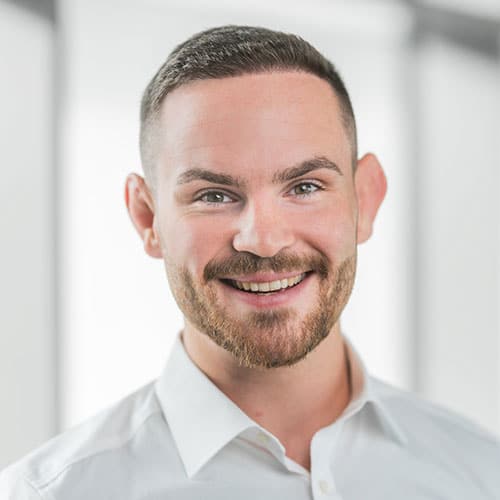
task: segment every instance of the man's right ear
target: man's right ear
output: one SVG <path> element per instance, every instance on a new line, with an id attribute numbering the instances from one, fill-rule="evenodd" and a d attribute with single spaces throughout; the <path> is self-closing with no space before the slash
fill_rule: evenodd
<path id="1" fill-rule="evenodd" d="M 149 190 L 143 178 L 139 175 L 131 173 L 127 177 L 125 187 L 125 201 L 130 218 L 143 242 L 145 252 L 152 257 L 157 258 L 162 258 L 160 242 L 155 226 L 154 221 L 155 216 L 153 199 Z"/>

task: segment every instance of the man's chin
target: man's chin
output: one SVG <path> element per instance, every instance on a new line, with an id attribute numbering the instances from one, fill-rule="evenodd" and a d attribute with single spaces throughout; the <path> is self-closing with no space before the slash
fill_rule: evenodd
<path id="1" fill-rule="evenodd" d="M 327 335 L 319 330 L 298 336 L 296 332 L 302 332 L 301 328 L 297 327 L 293 329 L 283 327 L 287 321 L 280 320 L 269 312 L 265 314 L 259 314 L 259 326 L 254 325 L 257 318 L 253 317 L 253 327 L 237 330 L 239 334 L 229 334 L 226 330 L 224 334 L 214 332 L 210 337 L 221 347 L 230 353 L 240 366 L 247 368 L 268 369 L 295 365 L 304 359 Z M 288 310 L 284 312 L 285 316 L 289 314 Z M 277 324 L 282 326 L 277 328 Z"/>

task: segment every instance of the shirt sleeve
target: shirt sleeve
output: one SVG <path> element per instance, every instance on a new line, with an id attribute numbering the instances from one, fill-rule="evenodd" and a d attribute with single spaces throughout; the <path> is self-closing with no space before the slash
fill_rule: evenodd
<path id="1" fill-rule="evenodd" d="M 35 487 L 33 487 L 29 481 L 23 477 L 13 473 L 11 473 L 8 468 L 0 473 L 0 500 L 41 500 L 42 497 Z"/>

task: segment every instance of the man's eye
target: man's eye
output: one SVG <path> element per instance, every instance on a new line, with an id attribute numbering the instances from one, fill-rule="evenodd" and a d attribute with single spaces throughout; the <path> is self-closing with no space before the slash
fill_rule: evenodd
<path id="1" fill-rule="evenodd" d="M 217 191 L 210 191 L 202 194 L 197 200 L 213 205 L 231 202 L 233 200 L 230 196 L 223 192 Z"/>
<path id="2" fill-rule="evenodd" d="M 195 200 L 211 205 L 218 205 L 230 203 L 234 201 L 234 198 L 222 191 L 208 191 L 202 194 Z M 319 185 L 312 182 L 302 182 L 293 187 L 291 191 L 293 195 L 303 198 L 310 196 L 315 192 L 324 189 Z"/>
<path id="3" fill-rule="evenodd" d="M 311 182 L 303 182 L 293 187 L 292 190 L 294 194 L 300 197 L 306 197 L 319 190 L 323 189 L 322 187 Z"/>

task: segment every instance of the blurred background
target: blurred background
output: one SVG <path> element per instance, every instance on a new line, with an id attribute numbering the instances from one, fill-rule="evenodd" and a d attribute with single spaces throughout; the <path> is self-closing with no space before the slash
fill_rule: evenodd
<path id="1" fill-rule="evenodd" d="M 138 149 L 139 103 L 142 91 L 172 48 L 190 35 L 205 28 L 228 23 L 258 25 L 301 34 L 334 62 L 350 90 L 359 129 L 360 153 L 375 151 L 387 172 L 389 191 L 371 240 L 359 248 L 359 268 L 354 292 L 343 318 L 342 326 L 374 375 L 466 415 L 494 433 L 500 434 L 500 2 L 496 0 L 363 1 L 191 0 L 0 0 L 0 233 L 0 469 L 49 438 L 93 414 L 158 376 L 183 321 L 169 291 L 162 263 L 147 257 L 124 209 L 124 180 L 129 171 L 141 172 Z"/>

